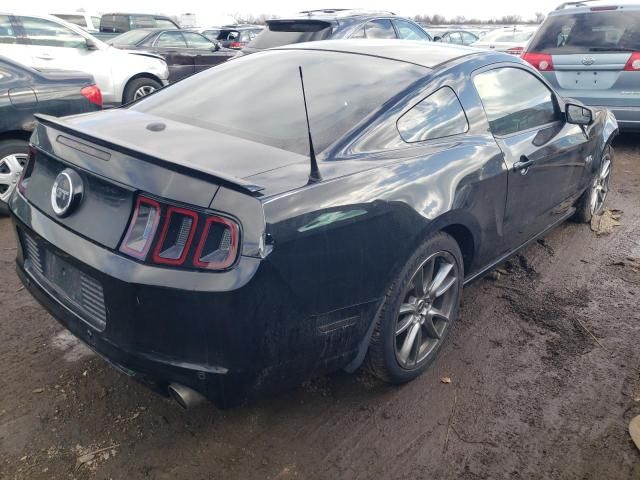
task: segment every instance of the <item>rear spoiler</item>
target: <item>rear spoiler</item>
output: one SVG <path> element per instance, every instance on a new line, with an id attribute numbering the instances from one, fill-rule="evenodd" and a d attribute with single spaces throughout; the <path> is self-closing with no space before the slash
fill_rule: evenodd
<path id="1" fill-rule="evenodd" d="M 215 182 L 226 187 L 256 196 L 265 188 L 251 182 L 211 169 L 197 169 L 143 153 L 135 150 L 85 132 L 76 127 L 70 127 L 63 119 L 43 114 L 34 114 L 37 121 L 44 125 L 69 134 L 73 136 L 127 155 L 131 156 L 176 172 L 189 175 L 206 180 Z"/>

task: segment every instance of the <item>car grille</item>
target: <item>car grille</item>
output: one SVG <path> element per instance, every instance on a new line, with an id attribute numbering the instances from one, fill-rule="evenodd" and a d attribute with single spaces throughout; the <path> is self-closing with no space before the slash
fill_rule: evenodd
<path id="1" fill-rule="evenodd" d="M 62 303 L 77 314 L 83 320 L 98 330 L 102 331 L 106 328 L 107 316 L 102 285 L 96 280 L 82 272 L 62 258 L 53 253 L 40 244 L 29 234 L 21 233 L 21 237 L 23 246 L 25 270 L 31 274 L 41 286 Z"/>

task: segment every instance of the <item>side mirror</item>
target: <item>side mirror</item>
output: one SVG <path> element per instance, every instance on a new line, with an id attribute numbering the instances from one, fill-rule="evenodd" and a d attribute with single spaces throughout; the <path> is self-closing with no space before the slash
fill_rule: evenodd
<path id="1" fill-rule="evenodd" d="M 96 45 L 92 40 L 87 38 L 86 41 L 86 49 L 90 51 L 94 51 L 97 50 L 97 46 Z"/>
<path id="2" fill-rule="evenodd" d="M 214 44 L 211 49 L 211 51 L 215 51 L 213 52 L 220 50 L 221 47 L 220 42 L 216 41 L 213 41 L 213 45 Z"/>
<path id="3" fill-rule="evenodd" d="M 583 106 L 569 103 L 565 105 L 566 117 L 568 123 L 577 125 L 584 126 L 590 125 L 593 121 L 593 113 L 590 109 Z"/>
<path id="4" fill-rule="evenodd" d="M 442 41 L 442 37 L 440 36 L 434 36 L 433 39 L 434 42 L 440 42 Z"/>

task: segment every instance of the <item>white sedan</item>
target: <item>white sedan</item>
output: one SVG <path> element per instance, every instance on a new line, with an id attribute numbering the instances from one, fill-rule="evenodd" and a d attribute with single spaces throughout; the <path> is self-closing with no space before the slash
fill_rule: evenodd
<path id="1" fill-rule="evenodd" d="M 478 41 L 474 42 L 471 46 L 484 49 L 489 49 L 516 55 L 521 55 L 525 47 L 536 31 L 538 27 L 521 27 L 515 26 L 494 30 L 481 37 Z"/>
<path id="2" fill-rule="evenodd" d="M 162 58 L 148 54 L 128 53 L 110 46 L 97 39 L 81 28 L 49 15 L 23 15 L 0 12 L 0 54 L 13 60 L 39 70 L 67 70 L 82 71 L 92 74 L 102 93 L 104 106 L 115 106 L 132 101 L 150 93 L 168 84 L 168 66 Z"/>

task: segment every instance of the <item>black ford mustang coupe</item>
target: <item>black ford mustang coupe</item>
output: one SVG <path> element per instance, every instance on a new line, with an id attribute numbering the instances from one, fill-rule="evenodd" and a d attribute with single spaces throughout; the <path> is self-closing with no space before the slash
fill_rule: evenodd
<path id="1" fill-rule="evenodd" d="M 558 96 L 538 73 L 514 56 L 460 47 L 407 42 L 355 40 L 308 43 L 271 50 L 238 59 L 192 77 L 123 108 L 59 120 L 43 116 L 33 136 L 28 163 L 10 206 L 20 244 L 16 268 L 27 289 L 70 331 L 122 371 L 165 389 L 185 407 L 204 396 L 226 407 L 336 369 L 354 370 L 364 363 L 381 378 L 398 384 L 419 376 L 440 349 L 458 313 L 462 287 L 570 216 L 586 222 L 603 208 L 613 159 L 610 143 L 618 128 L 614 117 L 607 109 L 589 108 Z"/>

